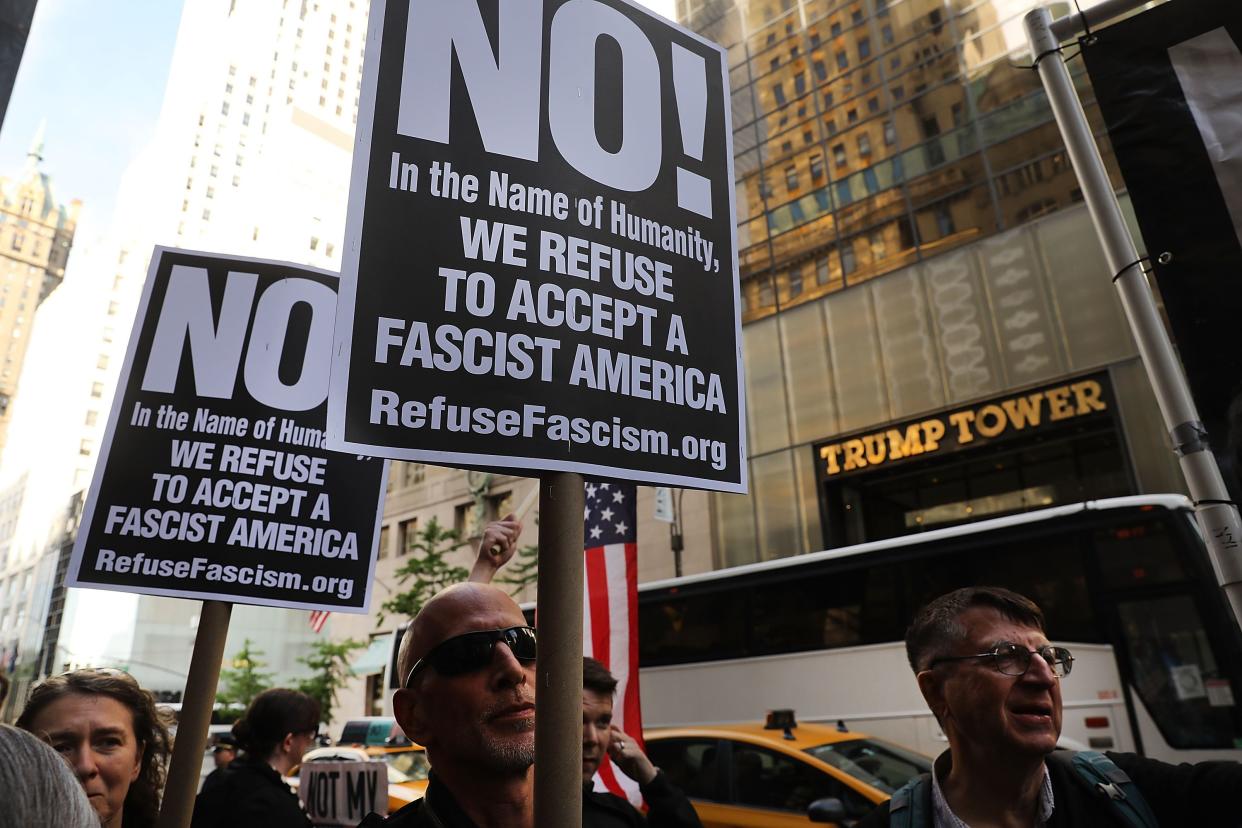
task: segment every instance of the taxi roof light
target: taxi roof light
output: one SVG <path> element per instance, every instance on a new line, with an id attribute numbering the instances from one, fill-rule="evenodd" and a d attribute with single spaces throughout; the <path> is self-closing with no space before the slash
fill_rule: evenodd
<path id="1" fill-rule="evenodd" d="M 764 730 L 784 730 L 784 739 L 795 740 L 792 730 L 797 727 L 794 709 L 778 709 L 768 711 L 764 726 Z"/>

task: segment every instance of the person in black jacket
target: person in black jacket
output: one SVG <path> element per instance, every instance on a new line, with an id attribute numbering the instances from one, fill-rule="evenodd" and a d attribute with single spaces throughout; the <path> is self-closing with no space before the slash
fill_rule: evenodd
<path id="1" fill-rule="evenodd" d="M 291 689 L 277 688 L 262 692 L 253 699 L 245 714 L 233 727 L 233 734 L 243 754 L 231 763 L 220 781 L 198 795 L 196 800 L 190 828 L 303 828 L 311 825 L 296 795 L 283 780 L 316 742 L 321 712 L 318 702 L 306 694 Z"/>
<path id="2" fill-rule="evenodd" d="M 584 787 L 582 828 L 702 828 L 701 823 L 687 797 L 669 781 L 665 774 L 653 765 L 637 743 L 612 722 L 614 695 L 618 682 L 604 665 L 595 659 L 586 656 L 583 667 L 583 755 L 582 770 Z M 635 781 L 649 810 L 645 817 L 626 800 L 605 791 L 592 791 L 593 779 L 606 755 L 626 776 Z"/>
<path id="3" fill-rule="evenodd" d="M 1051 645 L 1044 633 L 1044 615 L 1037 605 L 1019 594 L 990 586 L 958 589 L 931 602 L 917 614 L 906 635 L 907 654 L 921 692 L 948 739 L 950 749 L 936 759 L 930 779 L 918 786 L 922 822 L 914 828 L 950 826 L 1063 826 L 1102 827 L 1127 825 L 1106 793 L 1087 783 L 1061 756 L 1049 762 L 1062 728 L 1061 680 L 1070 674 L 1074 659 L 1067 649 Z M 1162 826 L 1236 826 L 1242 823 L 1242 811 L 1237 804 L 1237 791 L 1242 788 L 1242 765 L 1229 761 L 1176 766 L 1128 754 L 1107 754 L 1108 758 L 1129 777 Z M 890 802 L 884 803 L 859 824 L 866 828 L 891 825 Z"/>
<path id="4" fill-rule="evenodd" d="M 425 747 L 432 769 L 426 795 L 386 819 L 371 813 L 359 827 L 384 826 L 391 828 L 535 828 L 533 793 L 536 635 L 511 597 L 496 586 L 464 582 L 442 590 L 422 607 L 405 634 L 398 659 L 401 687 L 393 696 L 394 715 L 408 737 Z"/>
<path id="5" fill-rule="evenodd" d="M 216 740 L 212 749 L 213 760 L 215 767 L 202 783 L 200 792 L 209 790 L 221 782 L 227 775 L 228 766 L 237 758 L 237 739 L 230 734 L 222 734 Z"/>

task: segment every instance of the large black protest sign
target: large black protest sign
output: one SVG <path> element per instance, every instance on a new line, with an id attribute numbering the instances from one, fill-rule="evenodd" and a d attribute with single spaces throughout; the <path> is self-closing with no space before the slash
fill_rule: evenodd
<path id="1" fill-rule="evenodd" d="M 70 566 L 69 585 L 170 596 L 221 599 L 261 605 L 366 612 L 384 482 L 384 461 L 327 451 L 324 430 L 337 276 L 284 264 L 156 248 Z"/>
<path id="2" fill-rule="evenodd" d="M 1234 0 L 1175 0 L 1093 33 L 1082 50 L 1118 163 L 1128 188 L 1190 387 L 1232 497 L 1242 501 L 1242 351 L 1237 328 L 1242 315 L 1242 5 Z"/>
<path id="3" fill-rule="evenodd" d="M 725 56 L 720 48 L 623 0 L 376 0 L 372 5 L 333 360 L 328 433 L 331 446 L 439 464 L 567 471 L 736 492 L 746 488 L 731 138 Z"/>

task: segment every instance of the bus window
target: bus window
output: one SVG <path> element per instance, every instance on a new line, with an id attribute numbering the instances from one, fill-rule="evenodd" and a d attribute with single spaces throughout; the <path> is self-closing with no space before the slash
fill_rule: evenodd
<path id="1" fill-rule="evenodd" d="M 777 584 L 757 585 L 751 592 L 748 655 L 804 651 L 855 645 L 861 643 L 861 613 L 866 570 L 853 570 Z"/>
<path id="2" fill-rule="evenodd" d="M 1118 608 L 1135 688 L 1168 744 L 1179 749 L 1233 748 L 1239 735 L 1232 691 L 1229 685 L 1209 691 L 1210 685 L 1227 679 L 1204 631 L 1204 623 L 1190 595 L 1121 601 Z"/>
<path id="3" fill-rule="evenodd" d="M 1177 556 L 1166 523 L 1158 521 L 1144 521 L 1094 530 L 1093 538 L 1099 557 L 1099 564 L 1103 587 L 1110 589 L 1128 588 L 1183 581 L 1187 580 L 1187 576 Z"/>
<path id="4" fill-rule="evenodd" d="M 944 549 L 903 564 L 902 571 L 910 586 L 909 618 L 926 603 L 957 588 L 968 585 L 1005 587 L 1028 597 L 1043 609 L 1049 638 L 1090 643 L 1105 640 L 1095 616 L 1088 589 L 1084 557 L 1076 531 L 1067 530 L 1062 532 L 996 535 L 990 543 L 961 550 Z M 905 632 L 903 627 L 892 639 L 900 640 Z"/>
<path id="5" fill-rule="evenodd" d="M 721 590 L 695 595 L 670 594 L 658 603 L 640 602 L 641 656 L 643 666 L 704 660 L 703 653 L 710 652 L 714 658 L 730 658 L 744 655 L 746 609 L 737 596 Z"/>

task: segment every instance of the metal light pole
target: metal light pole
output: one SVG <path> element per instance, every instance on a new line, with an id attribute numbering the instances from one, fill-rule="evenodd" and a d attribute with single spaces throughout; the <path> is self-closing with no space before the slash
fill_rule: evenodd
<path id="1" fill-rule="evenodd" d="M 1115 284 L 1194 503 L 1195 513 L 1214 564 L 1219 582 L 1233 608 L 1235 620 L 1242 621 L 1242 522 L 1225 486 L 1184 375 L 1155 306 L 1141 263 L 1080 101 L 1067 70 L 1059 42 L 1086 28 L 1143 5 L 1143 0 L 1111 0 L 1090 10 L 1090 16 L 1079 14 L 1053 22 L 1047 8 L 1037 8 L 1024 17 L 1029 44 L 1109 266 L 1116 275 Z"/>

